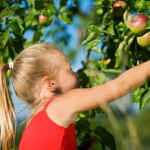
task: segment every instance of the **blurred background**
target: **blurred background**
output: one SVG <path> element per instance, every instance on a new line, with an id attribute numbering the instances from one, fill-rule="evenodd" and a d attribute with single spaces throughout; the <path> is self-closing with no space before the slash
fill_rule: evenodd
<path id="1" fill-rule="evenodd" d="M 124 0 L 125 4 L 120 0 L 48 0 L 1 0 L 0 5 L 0 63 L 6 63 L 14 59 L 17 54 L 24 48 L 34 43 L 41 42 L 53 43 L 63 51 L 70 59 L 73 70 L 79 73 L 79 80 L 81 88 L 84 87 L 89 87 L 104 83 L 115 78 L 124 71 L 132 67 L 149 59 L 150 57 L 149 52 L 150 48 L 149 46 L 143 47 L 138 44 L 136 40 L 137 35 L 132 33 L 128 27 L 125 18 L 122 16 L 127 9 L 134 15 L 138 13 L 142 13 L 149 17 L 150 15 L 150 5 L 149 1 L 132 0 L 130 1 Z M 76 123 L 78 142 L 78 150 L 149 150 L 150 146 L 150 132 L 149 128 L 150 122 L 150 109 L 148 104 L 150 100 L 150 96 L 143 98 L 145 94 L 149 92 L 149 83 L 147 83 L 141 87 L 144 92 L 139 94 L 141 89 L 139 89 L 130 94 L 125 96 L 118 100 L 101 108 L 82 113 L 80 113 Z M 28 116 L 30 110 L 28 108 L 15 94 L 12 84 L 11 74 L 9 74 L 10 79 L 9 81 L 10 89 L 15 109 L 17 120 L 17 132 L 16 145 L 18 145 L 24 126 L 25 120 Z M 114 8 L 114 4 L 117 1 L 122 2 Z M 149 30 L 149 25 L 146 29 Z"/>

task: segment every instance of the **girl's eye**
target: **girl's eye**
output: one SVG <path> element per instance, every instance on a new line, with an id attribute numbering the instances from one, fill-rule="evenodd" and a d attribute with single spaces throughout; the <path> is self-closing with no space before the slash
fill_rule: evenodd
<path id="1" fill-rule="evenodd" d="M 70 67 L 70 71 L 73 71 L 72 67 L 71 69 Z"/>

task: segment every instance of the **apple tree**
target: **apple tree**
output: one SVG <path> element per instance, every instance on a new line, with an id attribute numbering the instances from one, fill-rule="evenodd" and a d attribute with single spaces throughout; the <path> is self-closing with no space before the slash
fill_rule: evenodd
<path id="1" fill-rule="evenodd" d="M 99 71 L 106 77 L 108 72 L 113 73 L 118 73 L 128 69 L 150 59 L 150 17 L 150 2 L 145 0 L 146 1 L 134 0 L 129 1 L 121 0 L 95 0 L 95 4 L 97 7 L 97 18 L 96 23 L 91 24 L 87 29 L 86 36 L 82 43 L 85 45 L 85 49 L 87 50 L 89 54 L 85 63 L 84 64 L 85 68 L 82 73 L 88 76 L 94 76 L 95 80 L 89 83 L 91 87 L 96 83 L 98 84 L 106 81 L 106 79 L 97 81 L 96 74 L 92 74 L 89 65 L 91 63 L 95 64 L 95 68 Z M 135 91 L 133 95 L 133 99 L 135 102 L 139 102 L 139 107 L 142 108 L 146 106 L 150 102 L 149 85 L 149 81 L 145 85 L 139 88 Z M 92 61 L 89 55 L 95 52 L 99 55 L 99 59 Z"/>
<path id="2" fill-rule="evenodd" d="M 94 3 L 96 7 L 96 17 L 95 22 L 89 25 L 86 31 L 86 36 L 82 43 L 85 47 L 85 49 L 88 53 L 87 58 L 83 63 L 83 69 L 79 70 L 80 76 L 80 82 L 83 87 L 90 87 L 95 85 L 104 83 L 110 79 L 110 75 L 114 75 L 117 76 L 124 71 L 135 66 L 144 62 L 150 59 L 150 13 L 150 1 L 142 0 L 144 1 L 138 0 L 133 0 L 129 1 L 125 0 L 96 0 Z M 150 100 L 150 82 L 148 82 L 133 92 L 132 96 L 133 102 L 139 103 L 139 107 L 140 109 L 145 107 L 149 104 Z M 96 115 L 98 113 L 97 110 L 93 110 L 93 112 L 89 112 L 88 116 L 95 114 Z M 114 147 L 109 148 L 115 149 Z"/>
<path id="3" fill-rule="evenodd" d="M 68 24 L 72 24 L 74 20 L 74 16 L 77 16 L 80 20 L 82 27 L 86 29 L 86 36 L 79 39 L 82 40 L 82 45 L 87 53 L 87 57 L 82 63 L 83 67 L 78 71 L 79 75 L 79 82 L 81 87 L 89 87 L 104 83 L 110 79 L 110 75 L 117 76 L 124 71 L 145 61 L 149 60 L 150 56 L 150 2 L 146 0 L 97 0 L 93 1 L 94 5 L 93 13 L 89 15 L 82 13 L 79 9 L 80 0 L 74 0 L 70 5 L 69 1 L 59 0 L 60 1 L 50 0 L 0 0 L 0 63 L 6 63 L 12 59 L 24 48 L 36 42 L 45 42 L 48 38 L 53 39 L 53 42 L 57 43 L 61 43 L 61 46 L 66 47 L 70 50 L 69 55 L 75 57 L 75 52 L 71 48 L 66 46 L 69 44 L 70 36 L 66 30 Z M 114 137 L 111 132 L 99 124 L 93 129 L 91 129 L 92 122 L 90 122 L 88 118 L 95 118 L 100 114 L 108 115 L 100 109 L 97 109 L 86 112 L 80 113 L 76 124 L 78 140 L 78 149 L 83 150 L 88 149 L 103 150 L 107 149 L 116 150 L 117 148 Z M 139 103 L 139 107 L 142 108 L 148 104 L 150 100 L 150 94 L 149 81 L 147 83 L 133 92 L 133 101 Z M 25 35 L 32 32 L 32 37 L 29 41 Z M 83 29 L 78 33 L 83 35 L 84 29 Z"/>

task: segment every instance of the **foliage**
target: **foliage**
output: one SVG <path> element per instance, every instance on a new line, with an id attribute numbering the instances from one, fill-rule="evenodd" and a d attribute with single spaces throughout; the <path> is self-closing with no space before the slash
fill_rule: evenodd
<path id="1" fill-rule="evenodd" d="M 141 47 L 136 40 L 137 35 L 132 33 L 129 28 L 127 19 L 136 14 L 137 13 L 143 13 L 149 17 L 150 17 L 150 2 L 146 0 L 129 0 L 131 1 L 123 0 L 127 3 L 127 7 L 117 10 L 112 7 L 115 0 L 95 0 L 94 4 L 95 8 L 94 13 L 90 15 L 82 13 L 79 9 L 80 0 L 74 0 L 70 5 L 69 1 L 60 0 L 60 4 L 53 0 L 27 0 L 1 0 L 0 3 L 0 63 L 6 63 L 12 59 L 24 48 L 36 42 L 42 42 L 49 38 L 56 39 L 52 41 L 61 43 L 64 46 L 68 45 L 70 37 L 66 30 L 66 24 L 72 24 L 76 15 L 83 24 L 84 27 L 87 26 L 85 39 L 80 39 L 87 52 L 87 58 L 83 63 L 83 68 L 78 71 L 79 75 L 79 80 L 81 87 L 89 87 L 101 84 L 111 79 L 112 75 L 117 77 L 121 72 L 148 60 L 150 56 L 150 47 Z M 95 128 L 91 128 L 92 122 L 91 124 L 90 119 L 95 118 L 97 115 L 102 114 L 107 118 L 107 116 L 102 109 L 92 110 L 84 113 L 80 113 L 77 122 L 78 150 L 86 149 L 105 150 L 105 149 L 116 150 L 117 148 L 115 141 L 110 129 L 106 130 L 104 127 L 97 124 Z M 133 101 L 139 103 L 140 108 L 145 107 L 150 102 L 149 83 L 148 81 L 145 85 L 137 89 L 133 95 Z M 29 32 L 33 32 L 33 38 L 30 40 L 26 39 L 25 35 Z M 44 23 L 40 23 L 39 18 L 40 14 L 46 17 L 46 21 Z M 150 24 L 147 24 L 146 31 L 150 30 Z M 71 55 L 75 56 L 70 50 Z M 89 17 L 93 21 L 89 21 Z"/>
<path id="2" fill-rule="evenodd" d="M 133 0 L 129 1 L 124 1 L 127 3 L 127 7 L 122 11 L 114 9 L 113 4 L 115 0 L 96 0 L 94 4 L 97 6 L 96 13 L 97 11 L 97 20 L 88 26 L 86 33 L 86 36 L 82 44 L 85 45 L 85 48 L 88 52 L 87 60 L 84 63 L 84 68 L 80 72 L 80 76 L 81 80 L 80 81 L 82 86 L 88 87 L 103 83 L 107 81 L 109 77 L 107 73 L 116 73 L 117 76 L 123 71 L 133 67 L 141 63 L 150 59 L 150 47 L 142 47 L 137 43 L 136 38 L 138 36 L 131 32 L 128 25 L 128 18 L 132 17 L 138 13 L 144 14 L 150 18 L 150 11 L 149 13 L 150 2 L 148 1 Z M 133 101 L 139 103 L 140 109 L 146 106 L 150 102 L 149 83 L 148 81 L 146 84 L 136 90 L 133 94 Z M 91 60 L 91 56 L 93 52 L 97 53 L 98 59 Z M 148 32 L 150 28 L 149 22 L 146 27 L 146 32 Z M 86 78 L 87 82 L 84 82 Z M 109 149 L 114 149 L 113 147 Z M 99 74 L 96 73 L 99 72 Z M 109 142 L 112 143 L 114 142 Z"/>
<path id="3" fill-rule="evenodd" d="M 124 10 L 124 14 L 119 10 L 114 9 L 113 4 L 115 0 L 95 0 L 95 4 L 97 7 L 97 22 L 92 24 L 87 28 L 86 37 L 82 44 L 87 44 L 85 49 L 89 51 L 89 53 L 96 51 L 98 56 L 99 55 L 102 57 L 98 61 L 99 65 L 97 69 L 100 70 L 106 75 L 105 72 L 115 72 L 117 73 L 120 69 L 120 73 L 121 72 L 132 67 L 137 65 L 145 61 L 149 60 L 150 56 L 150 47 L 142 47 L 137 43 L 136 38 L 138 36 L 131 32 L 128 25 L 127 19 L 139 13 L 145 14 L 150 19 L 150 11 L 149 13 L 150 2 L 148 1 L 133 0 L 129 1 L 124 1 L 127 3 L 127 7 Z M 140 108 L 145 107 L 149 102 L 150 97 L 149 96 L 149 82 L 135 91 L 133 95 L 134 102 L 139 102 Z M 150 28 L 149 21 L 146 27 L 146 32 L 148 32 Z M 88 63 L 92 63 L 90 59 L 85 63 L 85 68 Z M 95 67 L 97 63 L 95 59 Z M 118 17 L 118 12 L 120 14 Z M 95 83 L 99 83 L 95 81 Z M 117 10 L 117 15 L 116 13 Z"/>

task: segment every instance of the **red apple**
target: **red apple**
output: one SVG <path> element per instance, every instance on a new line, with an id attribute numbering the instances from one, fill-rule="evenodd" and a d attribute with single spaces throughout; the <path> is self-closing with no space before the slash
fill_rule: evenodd
<path id="1" fill-rule="evenodd" d="M 140 46 L 145 47 L 146 47 L 150 46 L 150 32 L 145 33 L 144 35 L 140 36 L 137 37 L 137 42 Z"/>
<path id="2" fill-rule="evenodd" d="M 113 3 L 113 7 L 119 7 L 126 8 L 127 4 L 126 2 L 121 0 L 118 0 Z"/>
<path id="3" fill-rule="evenodd" d="M 148 17 L 143 14 L 137 14 L 137 15 L 133 17 L 129 23 L 129 28 L 131 32 L 137 35 L 144 33 L 146 25 L 147 25 Z"/>
<path id="4" fill-rule="evenodd" d="M 47 20 L 47 17 L 43 15 L 39 15 L 39 18 L 38 19 L 40 24 L 45 24 Z"/>
<path id="5" fill-rule="evenodd" d="M 114 2 L 113 5 L 113 13 L 114 17 L 118 17 L 116 18 L 121 17 L 122 17 L 125 9 L 127 5 L 128 4 L 124 1 L 122 0 L 118 0 Z"/>

